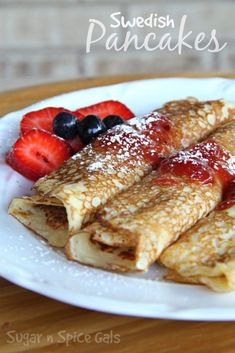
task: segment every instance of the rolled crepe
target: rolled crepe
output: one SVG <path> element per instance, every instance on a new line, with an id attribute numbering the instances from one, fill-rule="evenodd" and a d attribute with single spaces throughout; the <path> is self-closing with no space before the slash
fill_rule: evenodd
<path id="1" fill-rule="evenodd" d="M 173 281 L 185 283 L 204 284 L 216 291 L 223 292 L 235 290 L 235 199 L 225 207 L 219 207 L 208 216 L 201 220 L 181 237 L 176 243 L 172 245 L 164 251 L 160 258 L 161 263 L 168 268 L 168 272 L 166 278 Z M 233 193 L 235 193 L 235 185 L 233 182 Z"/>
<path id="2" fill-rule="evenodd" d="M 94 220 L 95 215 L 102 205 L 119 193 L 127 189 L 146 175 L 158 164 L 161 159 L 202 139 L 224 122 L 229 121 L 233 118 L 235 111 L 235 104 L 226 102 L 222 100 L 202 102 L 190 97 L 190 99 L 170 102 L 156 112 L 146 116 L 132 119 L 127 125 L 118 126 L 97 138 L 93 144 L 87 146 L 80 152 L 67 161 L 60 169 L 41 179 L 34 186 L 35 191 L 54 208 L 53 200 L 57 200 L 61 206 L 65 207 L 68 221 L 68 231 L 64 232 L 64 240 L 60 239 L 58 243 L 54 238 L 53 245 L 60 246 L 64 245 L 69 234 L 75 234 L 86 224 Z M 27 207 L 29 212 L 35 205 L 36 209 L 31 213 L 39 213 L 38 200 L 34 196 L 30 198 L 23 198 L 12 201 L 9 212 L 21 222 L 35 231 L 51 242 L 54 232 L 53 227 L 47 227 L 47 231 L 40 230 L 33 220 L 23 215 L 20 209 Z M 48 223 L 45 213 L 40 212 L 36 222 Z"/>
<path id="3" fill-rule="evenodd" d="M 36 195 L 32 197 L 15 198 L 12 202 L 9 209 L 10 214 L 20 221 L 26 226 L 37 234 L 42 236 L 53 246 L 59 247 L 63 247 L 64 245 L 65 234 L 69 233 L 68 232 L 68 224 L 67 217 L 65 209 L 58 199 L 50 199 L 48 200 Z"/>
<path id="4" fill-rule="evenodd" d="M 169 245 L 176 241 L 181 234 L 192 227 L 197 221 L 212 211 L 221 200 L 223 187 L 227 177 L 234 178 L 234 165 L 235 145 L 234 141 L 235 131 L 235 121 L 218 130 L 206 141 L 187 151 L 179 153 L 167 161 L 169 167 L 174 159 L 189 172 L 190 177 L 180 168 L 180 174 L 173 170 L 167 173 L 164 168 L 166 162 L 163 162 L 159 169 L 151 173 L 140 182 L 132 187 L 127 191 L 106 204 L 102 212 L 97 215 L 98 220 L 71 237 L 70 237 L 66 246 L 66 253 L 69 258 L 86 264 L 111 270 L 127 271 L 147 271 L 149 267 Z M 200 164 L 200 171 L 196 168 L 198 163 Z M 228 173 L 226 179 L 224 173 Z M 213 180 L 209 181 L 213 174 Z"/>

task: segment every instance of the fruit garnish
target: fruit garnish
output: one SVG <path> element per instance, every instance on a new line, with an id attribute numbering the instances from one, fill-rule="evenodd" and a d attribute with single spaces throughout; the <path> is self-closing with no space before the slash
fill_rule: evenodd
<path id="1" fill-rule="evenodd" d="M 70 113 L 66 112 L 61 112 L 56 115 L 56 116 L 53 121 L 53 131 L 56 135 L 61 137 L 65 139 L 71 139 L 75 138 L 78 133 L 78 120 L 76 116 Z"/>
<path id="2" fill-rule="evenodd" d="M 53 123 L 54 119 L 58 113 L 63 112 L 68 112 L 70 111 L 64 108 L 49 107 L 37 111 L 33 111 L 26 114 L 23 117 L 20 124 L 21 133 L 24 134 L 35 128 L 40 129 L 53 133 Z"/>
<path id="3" fill-rule="evenodd" d="M 79 133 L 79 135 L 82 141 L 86 144 L 90 143 L 92 140 L 102 133 L 106 131 L 107 131 L 107 129 L 104 123 L 100 120 L 98 116 L 94 115 L 88 115 L 80 122 L 78 127 Z"/>
<path id="4" fill-rule="evenodd" d="M 7 163 L 14 169 L 26 177 L 34 181 L 46 175 L 60 167 L 71 155 L 71 150 L 69 145 L 62 139 L 46 131 L 37 129 L 33 129 L 19 138 L 13 146 L 11 151 L 7 154 L 6 159 Z"/>
<path id="5" fill-rule="evenodd" d="M 133 112 L 125 105 L 121 102 L 112 100 L 108 100 L 108 101 L 101 102 L 87 107 L 81 108 L 75 111 L 74 113 L 81 119 L 85 118 L 88 115 L 95 115 L 99 116 L 100 119 L 103 119 L 109 115 L 116 115 L 120 116 L 125 120 L 127 120 L 134 117 L 135 116 Z"/>
<path id="6" fill-rule="evenodd" d="M 108 100 L 79 109 L 73 112 L 63 107 L 49 107 L 27 113 L 23 117 L 20 124 L 21 136 L 16 142 L 6 156 L 6 162 L 15 170 L 26 177 L 34 181 L 46 175 L 60 167 L 71 155 L 80 151 L 98 136 L 115 126 L 123 123 L 134 116 L 133 112 L 121 102 L 112 100 Z"/>
<path id="7" fill-rule="evenodd" d="M 107 129 L 110 129 L 117 125 L 120 125 L 124 123 L 124 121 L 121 116 L 115 115 L 109 115 L 103 119 L 103 123 L 106 125 Z"/>
<path id="8" fill-rule="evenodd" d="M 38 179 L 37 173 L 31 170 L 33 169 L 29 169 L 24 165 L 16 159 L 13 149 L 11 151 L 6 154 L 6 161 L 9 166 L 10 166 L 19 173 L 29 179 L 35 181 Z"/>

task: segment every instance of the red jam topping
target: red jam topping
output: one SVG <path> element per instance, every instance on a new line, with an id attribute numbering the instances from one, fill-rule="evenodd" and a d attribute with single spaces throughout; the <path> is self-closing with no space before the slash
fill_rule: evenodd
<path id="1" fill-rule="evenodd" d="M 170 142 L 169 133 L 170 132 L 172 123 L 169 119 L 156 113 L 151 114 L 141 118 L 134 118 L 127 124 L 117 126 L 104 134 L 99 136 L 94 143 L 96 150 L 116 151 L 120 158 L 144 159 L 145 160 L 153 165 L 158 164 L 162 158 L 170 153 L 173 147 Z"/>
<path id="2" fill-rule="evenodd" d="M 157 185 L 162 186 L 172 186 L 176 185 L 175 186 L 179 185 L 180 181 L 173 179 L 169 177 L 170 178 L 164 177 L 166 178 L 162 177 L 157 179 L 153 182 Z"/>
<path id="3" fill-rule="evenodd" d="M 223 197 L 223 201 L 219 203 L 218 207 L 217 205 L 217 210 L 223 210 L 232 207 L 235 203 L 235 180 L 233 180 L 224 190 Z"/>
<path id="4" fill-rule="evenodd" d="M 136 118 L 131 121 L 130 124 L 133 127 L 138 131 L 141 132 L 147 137 L 156 142 L 165 144 L 167 143 L 169 144 L 169 134 L 173 126 L 173 124 L 171 120 L 167 117 L 158 113 L 153 113 L 151 114 L 140 118 Z"/>
<path id="5" fill-rule="evenodd" d="M 230 162 L 231 154 L 214 141 L 212 140 L 207 140 L 207 141 L 197 145 L 192 148 L 185 151 L 180 152 L 166 160 L 162 162 L 160 169 L 162 174 L 169 173 L 177 176 L 181 176 L 183 175 L 191 179 L 207 184 L 213 183 L 215 176 L 217 176 L 220 180 L 224 186 L 234 178 L 234 171 Z"/>
<path id="6" fill-rule="evenodd" d="M 196 146 L 195 145 L 195 149 L 200 156 L 201 152 L 201 157 L 207 162 L 210 168 L 212 168 L 215 174 L 220 180 L 225 187 L 229 182 L 231 182 L 235 175 L 235 166 L 234 162 L 231 162 L 232 154 L 213 140 L 207 140 L 207 141 Z"/>

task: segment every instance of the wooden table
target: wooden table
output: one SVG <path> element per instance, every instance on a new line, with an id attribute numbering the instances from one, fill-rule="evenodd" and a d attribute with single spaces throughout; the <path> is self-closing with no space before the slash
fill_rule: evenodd
<path id="1" fill-rule="evenodd" d="M 235 323 L 219 322 L 221 323 L 190 322 L 148 319 L 105 314 L 78 308 L 47 298 L 17 286 L 3 279 L 0 279 L 0 352 L 31 352 L 35 353 L 50 352 L 122 352 L 135 352 L 178 353 L 185 352 L 194 353 L 198 352 L 229 353 L 235 352 Z M 0 115 L 33 103 L 47 97 L 77 89 L 154 76 L 148 76 L 131 76 L 73 81 L 41 86 L 0 94 Z M 103 342 L 108 336 L 111 341 L 112 334 L 121 339 L 119 343 L 107 343 Z M 75 342 L 69 342 L 66 347 L 65 339 L 72 339 L 69 335 L 73 336 Z M 235 75 L 220 75 L 223 76 L 235 78 Z"/>

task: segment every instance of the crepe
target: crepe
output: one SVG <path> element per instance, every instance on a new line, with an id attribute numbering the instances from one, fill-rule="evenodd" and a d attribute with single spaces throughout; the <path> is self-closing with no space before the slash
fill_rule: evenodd
<path id="1" fill-rule="evenodd" d="M 202 139 L 224 122 L 232 119 L 235 112 L 235 104 L 226 102 L 222 100 L 201 102 L 193 98 L 183 100 L 170 102 L 156 112 L 143 117 L 131 119 L 128 125 L 118 126 L 97 138 L 93 144 L 87 146 L 80 152 L 67 161 L 60 169 L 41 179 L 34 185 L 34 189 L 47 203 L 54 207 L 53 200 L 59 200 L 61 206 L 65 207 L 68 221 L 68 225 L 64 234 L 64 239 L 59 241 L 53 238 L 53 246 L 63 246 L 68 236 L 76 233 L 85 225 L 93 221 L 98 210 L 109 200 L 119 193 L 127 189 L 146 175 L 158 164 L 161 159 Z M 8 211 L 21 222 L 41 235 L 51 243 L 55 228 L 47 226 L 45 231 L 37 225 L 38 222 L 49 223 L 45 212 L 41 212 L 36 219 L 32 220 L 30 214 L 27 218 L 22 214 L 21 209 L 37 207 L 31 213 L 39 213 L 38 200 L 34 196 L 28 199 L 23 198 L 13 201 Z M 55 208 L 55 213 L 59 209 Z M 47 206 L 43 205 L 45 210 Z M 52 208 L 50 217 L 52 217 Z M 64 229 L 64 225 L 60 226 Z"/>
<path id="2" fill-rule="evenodd" d="M 146 206 L 141 207 L 132 213 L 132 206 L 135 202 L 139 204 L 139 197 L 135 200 L 131 196 L 127 211 L 128 215 L 121 214 L 109 222 L 104 219 L 89 226 L 69 238 L 66 248 L 66 253 L 69 259 L 73 259 L 82 263 L 111 270 L 115 270 L 124 272 L 135 271 L 147 271 L 150 266 L 158 257 L 164 249 L 171 243 L 183 232 L 191 226 L 201 217 L 205 215 L 216 206 L 220 199 L 221 195 L 221 190 L 218 184 L 213 185 L 213 189 L 206 186 L 199 187 L 199 185 L 182 181 L 179 185 L 169 187 L 165 186 L 154 186 L 155 171 L 150 175 L 153 178 L 151 187 L 157 195 L 153 200 L 149 195 L 146 199 L 146 205 L 149 201 L 150 207 Z"/>
<path id="3" fill-rule="evenodd" d="M 68 232 L 68 223 L 67 218 L 66 211 L 60 201 L 56 199 L 52 199 L 48 200 L 36 195 L 31 197 L 16 198 L 12 201 L 9 209 L 9 213 L 30 229 L 34 231 L 37 234 L 42 236 L 53 246 L 60 247 L 64 247 L 65 236 Z"/>
<path id="4" fill-rule="evenodd" d="M 191 174 L 191 179 L 180 168 L 180 173 L 164 172 L 165 161 L 161 164 L 159 169 L 151 173 L 140 182 L 105 205 L 104 210 L 97 215 L 97 221 L 70 237 L 66 246 L 66 252 L 68 257 L 79 262 L 97 267 L 125 272 L 132 271 L 147 271 L 151 264 L 158 259 L 162 252 L 184 232 L 189 229 L 200 219 L 212 211 L 221 200 L 225 177 L 223 173 L 227 171 L 230 178 L 234 177 L 234 164 L 235 146 L 235 121 L 219 129 L 206 141 L 187 151 L 178 153 L 167 162 L 171 166 L 173 160 L 180 161 L 181 165 L 186 165 Z M 219 159 L 212 167 L 211 160 L 206 158 L 207 152 Z M 214 174 L 214 179 L 210 182 L 200 181 L 201 175 L 208 180 Z M 200 163 L 200 173 L 196 174 L 197 163 Z"/>
<path id="5" fill-rule="evenodd" d="M 166 249 L 160 258 L 161 263 L 169 269 L 166 278 L 173 281 L 185 283 L 204 284 L 216 291 L 223 292 L 235 290 L 235 206 L 234 201 L 224 209 L 217 209 L 211 212 L 209 216 L 201 220 L 181 237 L 177 242 Z M 232 185 L 235 193 L 235 184 Z"/>

